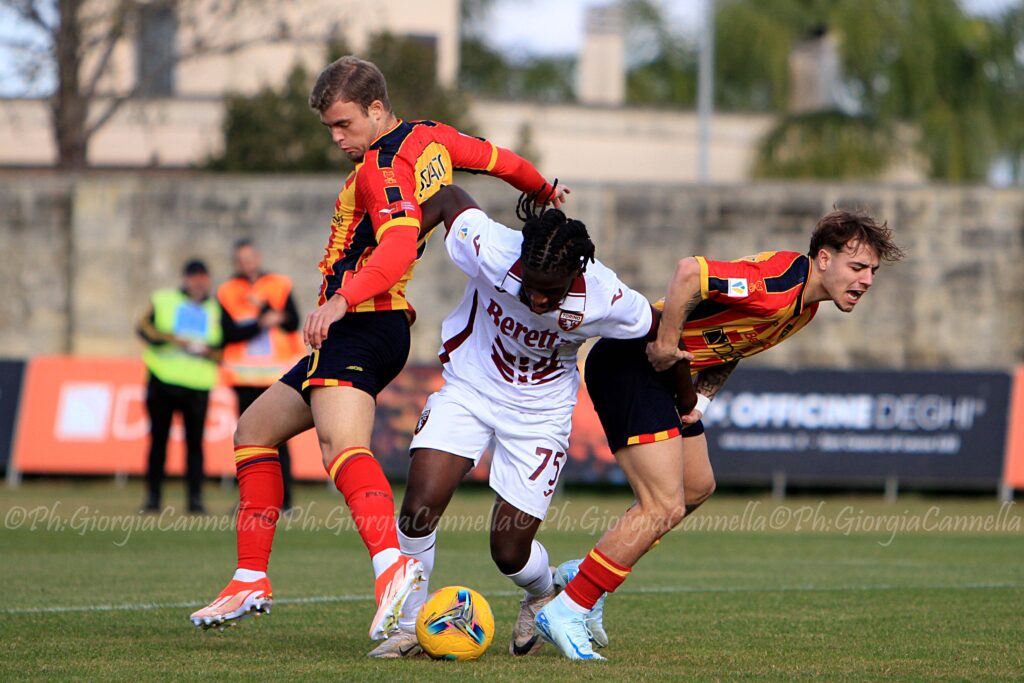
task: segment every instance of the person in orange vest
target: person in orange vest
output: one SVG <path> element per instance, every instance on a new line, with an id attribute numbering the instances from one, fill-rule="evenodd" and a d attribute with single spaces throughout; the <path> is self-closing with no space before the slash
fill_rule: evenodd
<path id="1" fill-rule="evenodd" d="M 299 318 L 292 296 L 292 282 L 287 276 L 262 271 L 262 256 L 250 238 L 242 238 L 233 245 L 234 276 L 219 287 L 217 296 L 224 313 L 223 321 L 225 345 L 223 363 L 223 377 L 236 393 L 240 415 L 270 386 L 305 354 L 305 348 L 298 330 Z M 286 442 L 279 445 L 279 454 L 284 483 L 283 510 L 292 508 L 290 454 Z"/>

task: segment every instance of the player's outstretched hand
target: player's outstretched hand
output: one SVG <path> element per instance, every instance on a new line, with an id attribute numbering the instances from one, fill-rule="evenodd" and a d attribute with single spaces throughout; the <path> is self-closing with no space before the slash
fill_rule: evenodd
<path id="1" fill-rule="evenodd" d="M 690 362 L 694 358 L 693 354 L 679 348 L 677 344 L 663 344 L 658 340 L 647 344 L 646 351 L 648 359 L 656 371 L 660 372 L 666 370 L 679 361 L 685 360 Z"/>
<path id="2" fill-rule="evenodd" d="M 550 200 L 553 208 L 559 209 L 566 203 L 568 195 L 572 193 L 571 187 L 559 185 L 557 188 L 557 194 Z"/>
<path id="3" fill-rule="evenodd" d="M 336 294 L 324 304 L 309 314 L 303 330 L 304 342 L 314 349 L 320 349 L 322 344 L 327 337 L 330 326 L 335 322 L 343 318 L 347 311 L 348 303 L 344 297 Z"/>

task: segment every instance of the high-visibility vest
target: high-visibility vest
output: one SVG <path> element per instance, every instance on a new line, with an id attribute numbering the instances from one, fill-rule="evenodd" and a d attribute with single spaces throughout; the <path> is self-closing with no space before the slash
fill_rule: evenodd
<path id="1" fill-rule="evenodd" d="M 270 386 L 298 361 L 306 352 L 299 332 L 286 332 L 277 327 L 273 327 L 246 341 L 229 343 L 225 346 L 223 364 L 224 381 L 233 386 Z M 236 277 L 222 284 L 218 290 L 218 300 L 235 322 L 240 324 L 257 321 L 266 303 L 274 310 L 280 311 L 284 309 L 292 288 L 291 280 L 287 276 L 276 274 L 263 274 L 254 283 L 242 277 Z"/>
<path id="2" fill-rule="evenodd" d="M 152 294 L 154 326 L 159 332 L 181 338 L 205 343 L 209 347 L 219 346 L 223 339 L 220 306 L 214 298 L 208 298 L 200 303 L 195 302 L 179 289 L 161 289 Z M 214 385 L 218 375 L 218 363 L 207 358 L 191 355 L 174 343 L 149 344 L 143 354 L 144 364 L 157 379 L 167 384 L 198 390 L 210 390 Z"/>

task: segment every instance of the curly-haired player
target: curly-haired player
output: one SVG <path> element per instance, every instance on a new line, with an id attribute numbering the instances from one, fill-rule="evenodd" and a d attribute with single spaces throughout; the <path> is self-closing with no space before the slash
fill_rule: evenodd
<path id="1" fill-rule="evenodd" d="M 497 495 L 491 517 L 490 548 L 497 569 L 525 592 L 509 649 L 514 656 L 534 653 L 542 644 L 533 624 L 535 613 L 555 595 L 546 549 L 535 538 L 564 465 L 579 382 L 577 351 L 589 337 L 637 338 L 652 332 L 653 312 L 646 298 L 622 284 L 612 271 L 594 259 L 594 246 L 583 223 L 556 209 L 536 209 L 536 194 L 522 196 L 516 213 L 524 223 L 521 233 L 493 222 L 459 187 L 446 188 L 424 206 L 425 224 L 433 212 L 446 223 L 446 251 L 469 279 L 461 302 L 446 318 L 442 327 L 443 388 L 428 398 L 413 439 L 407 488 L 399 517 L 399 539 L 403 553 L 423 562 L 425 579 L 433 569 L 437 524 L 460 482 L 489 447 L 492 453 L 489 483 Z M 424 582 L 408 600 L 400 620 L 400 632 L 370 655 L 397 657 L 417 653 L 414 619 L 428 591 Z"/>

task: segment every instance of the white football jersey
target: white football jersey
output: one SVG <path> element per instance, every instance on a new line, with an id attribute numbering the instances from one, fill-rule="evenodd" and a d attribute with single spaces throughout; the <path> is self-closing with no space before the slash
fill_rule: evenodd
<path id="1" fill-rule="evenodd" d="M 523 411 L 572 411 L 580 382 L 576 356 L 581 345 L 590 337 L 629 339 L 646 336 L 652 329 L 653 315 L 647 298 L 623 284 L 614 273 L 600 262 L 590 263 L 583 276 L 576 278 L 559 309 L 538 315 L 520 300 L 522 266 L 520 262 L 522 233 L 492 221 L 482 210 L 468 208 L 457 217 L 445 239 L 446 248 L 454 263 L 470 277 L 462 300 L 442 323 L 442 345 L 439 351 L 445 382 L 465 383 L 484 397 Z"/>

